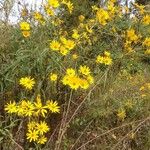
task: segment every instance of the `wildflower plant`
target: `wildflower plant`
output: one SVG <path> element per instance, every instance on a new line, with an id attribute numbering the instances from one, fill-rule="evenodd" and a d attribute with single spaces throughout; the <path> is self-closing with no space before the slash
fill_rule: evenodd
<path id="1" fill-rule="evenodd" d="M 4 111 L 10 122 L 18 117 L 23 124 L 25 129 L 22 133 L 22 138 L 24 132 L 27 143 L 27 150 L 31 147 L 39 149 L 49 148 L 57 150 L 66 149 L 105 149 L 114 145 L 113 149 L 116 149 L 116 145 L 120 144 L 117 139 L 126 139 L 129 128 L 133 127 L 132 132 L 137 130 L 143 123 L 140 124 L 134 129 L 140 118 L 148 115 L 149 95 L 150 86 L 144 74 L 149 73 L 149 69 L 144 70 L 150 64 L 144 65 L 148 62 L 150 54 L 150 17 L 145 7 L 136 3 L 131 4 L 130 8 L 119 5 L 116 0 L 108 0 L 102 5 L 95 1 L 57 0 L 48 0 L 43 2 L 40 9 L 27 11 L 26 8 L 22 9 L 19 25 L 13 28 L 11 35 L 13 35 L 5 45 L 1 44 L 3 48 L 0 61 L 2 65 L 0 77 L 2 78 L 1 91 L 6 93 L 4 105 Z M 103 135 L 107 129 L 110 129 L 110 135 L 107 135 L 106 141 L 107 146 L 102 144 L 92 144 L 87 147 L 87 144 L 99 137 L 97 134 Z M 119 128 L 123 129 L 122 134 L 117 130 L 119 125 L 125 122 L 130 124 L 128 125 L 124 124 Z M 83 141 L 89 137 L 93 140 L 83 143 L 79 140 L 83 136 Z M 115 133 L 111 136 L 116 140 L 107 142 L 110 138 L 112 130 Z M 138 10 L 131 19 L 132 9 Z M 80 134 L 77 140 L 71 136 Z M 87 137 L 84 138 L 87 127 L 90 131 L 86 133 Z M 73 134 L 69 135 L 68 127 Z M 84 133 L 79 132 L 85 127 Z M 82 8 L 84 4 L 88 4 L 87 7 Z M 137 121 L 129 123 L 132 119 Z M 91 122 L 87 125 L 89 119 Z M 73 130 L 77 128 L 78 132 Z M 121 137 L 125 135 L 125 138 Z M 97 127 L 93 130 L 96 125 Z"/>

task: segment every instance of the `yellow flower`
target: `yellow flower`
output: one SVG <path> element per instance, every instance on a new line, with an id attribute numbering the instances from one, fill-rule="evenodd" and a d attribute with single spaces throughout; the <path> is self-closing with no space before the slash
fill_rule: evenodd
<path id="1" fill-rule="evenodd" d="M 146 83 L 145 85 L 150 91 L 150 83 Z"/>
<path id="2" fill-rule="evenodd" d="M 101 63 L 107 65 L 111 65 L 112 63 L 112 58 L 110 56 L 110 52 L 106 51 L 104 52 L 104 56 L 102 56 L 98 55 L 96 59 L 96 63 Z"/>
<path id="3" fill-rule="evenodd" d="M 36 125 L 36 130 L 40 135 L 44 135 L 43 134 L 48 132 L 50 130 L 46 122 L 44 121 L 42 121 Z"/>
<path id="4" fill-rule="evenodd" d="M 150 23 L 150 15 L 145 15 L 142 20 L 143 24 L 145 25 L 149 25 Z"/>
<path id="5" fill-rule="evenodd" d="M 126 116 L 126 111 L 123 109 L 119 109 L 117 115 L 119 119 L 124 120 Z"/>
<path id="6" fill-rule="evenodd" d="M 32 122 L 29 122 L 27 126 L 28 128 L 28 130 L 34 130 L 36 127 L 37 123 L 34 121 L 30 121 Z"/>
<path id="7" fill-rule="evenodd" d="M 106 51 L 104 51 L 104 56 L 109 57 L 110 57 L 110 52 Z"/>
<path id="8" fill-rule="evenodd" d="M 145 89 L 144 85 L 143 87 L 142 85 L 139 90 L 142 91 Z"/>
<path id="9" fill-rule="evenodd" d="M 20 86 L 21 85 L 27 89 L 31 90 L 35 84 L 35 81 L 33 77 L 31 80 L 31 77 L 23 77 L 25 78 L 21 78 L 19 82 Z"/>
<path id="10" fill-rule="evenodd" d="M 77 54 L 73 54 L 72 57 L 75 61 L 78 57 L 78 55 Z"/>
<path id="11" fill-rule="evenodd" d="M 50 44 L 50 48 L 55 51 L 58 51 L 60 47 L 60 43 L 57 41 L 53 40 Z"/>
<path id="12" fill-rule="evenodd" d="M 70 77 L 66 75 L 65 75 L 62 80 L 62 83 L 65 85 L 67 85 L 69 82 Z"/>
<path id="13" fill-rule="evenodd" d="M 67 43 L 67 39 L 63 36 L 62 37 L 61 35 L 60 40 L 64 45 Z"/>
<path id="14" fill-rule="evenodd" d="M 85 18 L 83 15 L 81 15 L 78 17 L 80 22 L 83 22 Z"/>
<path id="15" fill-rule="evenodd" d="M 90 74 L 90 68 L 84 65 L 85 66 L 80 66 L 79 71 L 81 74 L 86 75 L 86 76 Z"/>
<path id="16" fill-rule="evenodd" d="M 144 14 L 145 10 L 145 6 L 143 5 L 139 5 L 136 3 L 134 3 L 134 5 L 139 11 L 141 15 Z"/>
<path id="17" fill-rule="evenodd" d="M 150 38 L 148 37 L 146 38 L 145 39 L 143 43 L 143 47 L 144 46 L 150 47 Z"/>
<path id="18" fill-rule="evenodd" d="M 127 52 L 133 52 L 133 50 L 131 46 L 131 41 L 128 41 L 128 40 L 124 43 L 124 47 Z"/>
<path id="19" fill-rule="evenodd" d="M 68 8 L 70 13 L 72 13 L 74 6 L 73 8 L 73 3 L 69 2 L 71 1 L 63 0 L 62 3 L 63 4 L 65 4 Z"/>
<path id="20" fill-rule="evenodd" d="M 34 102 L 35 107 L 34 105 L 35 113 L 36 116 L 42 115 L 44 118 L 47 113 L 46 106 L 43 106 L 41 100 L 40 95 L 38 95 L 36 99 L 36 102 Z"/>
<path id="21" fill-rule="evenodd" d="M 87 80 L 83 79 L 81 79 L 80 82 L 80 87 L 84 89 L 87 89 L 89 86 L 89 84 Z"/>
<path id="22" fill-rule="evenodd" d="M 50 16 L 54 16 L 55 15 L 53 10 L 48 7 L 47 9 L 46 7 L 46 13 Z"/>
<path id="23" fill-rule="evenodd" d="M 75 76 L 75 70 L 72 68 L 68 68 L 66 71 L 66 73 L 67 75 L 72 77 Z"/>
<path id="24" fill-rule="evenodd" d="M 107 11 L 101 8 L 99 9 L 98 10 L 96 14 L 98 20 L 100 24 L 104 26 L 105 24 L 106 26 L 107 22 L 110 18 L 110 17 Z"/>
<path id="25" fill-rule="evenodd" d="M 59 113 L 60 111 L 60 107 L 59 107 L 57 102 L 55 101 L 50 100 L 52 101 L 50 101 L 49 99 L 46 103 L 46 107 L 53 113 Z"/>
<path id="26" fill-rule="evenodd" d="M 30 31 L 22 31 L 23 36 L 26 38 L 30 36 Z"/>
<path id="27" fill-rule="evenodd" d="M 42 20 L 43 18 L 43 16 L 38 12 L 34 12 L 34 19 L 38 20 Z"/>
<path id="28" fill-rule="evenodd" d="M 134 29 L 130 29 L 128 30 L 127 31 L 127 37 L 129 41 L 133 41 L 136 42 L 137 41 L 139 37 L 135 34 L 135 30 Z"/>
<path id="29" fill-rule="evenodd" d="M 80 84 L 80 78 L 79 78 L 75 76 L 71 77 L 69 75 L 68 85 L 69 85 L 71 89 L 77 90 L 79 88 Z"/>
<path id="30" fill-rule="evenodd" d="M 111 65 L 112 63 L 112 59 L 109 57 L 104 57 L 103 62 L 105 65 Z"/>
<path id="31" fill-rule="evenodd" d="M 117 32 L 115 27 L 112 27 L 112 32 L 115 33 Z"/>
<path id="32" fill-rule="evenodd" d="M 126 107 L 131 109 L 132 107 L 133 109 L 133 102 L 131 100 L 127 100 L 125 103 L 125 105 Z"/>
<path id="33" fill-rule="evenodd" d="M 77 30 L 75 28 L 73 31 L 72 38 L 77 39 L 81 36 L 79 35 Z"/>
<path id="34" fill-rule="evenodd" d="M 33 107 L 32 103 L 28 101 L 28 103 L 26 100 L 22 100 L 20 104 L 18 106 L 18 111 L 17 112 L 18 116 L 32 116 L 34 107 Z M 27 113 L 29 114 L 26 114 Z"/>
<path id="35" fill-rule="evenodd" d="M 54 73 L 50 75 L 50 80 L 52 81 L 56 81 L 58 77 L 57 74 Z"/>
<path id="36" fill-rule="evenodd" d="M 60 49 L 60 53 L 65 56 L 66 55 L 67 55 L 69 51 L 63 46 L 61 46 Z"/>
<path id="37" fill-rule="evenodd" d="M 71 40 L 66 40 L 65 44 L 64 42 L 65 45 L 64 45 L 67 49 L 72 50 L 75 46 L 75 42 Z"/>
<path id="38" fill-rule="evenodd" d="M 10 114 L 18 112 L 17 111 L 17 106 L 15 100 L 12 104 L 10 101 L 9 105 L 7 102 L 7 105 L 5 107 L 5 111 L 7 111 L 7 113 L 11 113 Z"/>
<path id="39" fill-rule="evenodd" d="M 70 69 L 69 68 L 68 74 L 70 75 L 65 75 L 62 80 L 62 83 L 65 85 L 69 85 L 71 89 L 77 90 L 79 88 L 80 84 L 80 78 L 76 77 L 75 74 L 74 70 Z"/>
<path id="40" fill-rule="evenodd" d="M 33 115 L 34 111 L 34 105 L 29 101 L 27 101 L 23 100 L 19 106 L 18 109 L 18 115 L 31 117 Z"/>
<path id="41" fill-rule="evenodd" d="M 34 130 L 33 131 L 31 130 L 30 129 L 26 135 L 27 135 L 27 138 L 30 142 L 35 141 L 38 139 L 38 131 Z"/>
<path id="42" fill-rule="evenodd" d="M 30 30 L 30 24 L 27 22 L 21 22 L 20 25 L 20 29 L 26 31 Z"/>
<path id="43" fill-rule="evenodd" d="M 141 97 L 146 97 L 147 95 L 146 94 L 142 94 Z"/>
<path id="44" fill-rule="evenodd" d="M 150 55 L 150 49 L 148 49 L 144 52 L 146 55 Z"/>
<path id="45" fill-rule="evenodd" d="M 96 63 L 103 63 L 103 61 L 104 57 L 103 57 L 99 55 L 98 55 L 96 59 Z"/>
<path id="46" fill-rule="evenodd" d="M 60 6 L 59 1 L 57 0 L 48 0 L 48 4 L 53 7 L 56 8 Z"/>
<path id="47" fill-rule="evenodd" d="M 94 82 L 94 78 L 90 75 L 87 76 L 87 81 L 91 84 L 95 83 Z"/>
<path id="48" fill-rule="evenodd" d="M 24 103 L 26 103 L 24 99 L 22 102 L 21 100 L 21 104 L 20 102 L 17 112 L 18 116 L 24 116 L 25 115 L 25 111 L 23 110 L 25 109 L 24 106 L 25 108 Z"/>
<path id="49" fill-rule="evenodd" d="M 89 28 L 87 24 L 85 27 L 86 27 L 87 32 L 92 33 L 93 32 L 92 28 Z"/>
<path id="50" fill-rule="evenodd" d="M 93 11 L 97 11 L 99 8 L 95 5 L 93 5 L 92 8 Z"/>
<path id="51" fill-rule="evenodd" d="M 80 23 L 78 27 L 80 28 L 84 28 L 85 25 L 82 23 Z"/>
<path id="52" fill-rule="evenodd" d="M 44 136 L 42 136 L 38 138 L 37 143 L 40 144 L 45 144 L 46 141 L 47 143 L 47 138 Z"/>

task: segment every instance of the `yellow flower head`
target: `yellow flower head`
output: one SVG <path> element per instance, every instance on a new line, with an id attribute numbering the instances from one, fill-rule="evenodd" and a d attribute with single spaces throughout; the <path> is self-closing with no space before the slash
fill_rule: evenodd
<path id="1" fill-rule="evenodd" d="M 62 43 L 63 44 L 65 45 L 67 43 L 67 39 L 63 36 L 62 37 L 61 35 L 60 40 Z"/>
<path id="2" fill-rule="evenodd" d="M 54 73 L 50 75 L 50 80 L 52 81 L 56 81 L 58 77 L 57 74 Z"/>
<path id="3" fill-rule="evenodd" d="M 50 48 L 55 51 L 58 51 L 61 45 L 60 44 L 58 41 L 53 40 L 50 44 Z"/>
<path id="4" fill-rule="evenodd" d="M 26 116 L 31 117 L 34 113 L 34 106 L 29 100 L 27 101 L 23 100 L 19 106 L 18 111 L 18 115 L 22 116 Z"/>
<path id="5" fill-rule="evenodd" d="M 83 22 L 85 18 L 83 15 L 81 15 L 78 17 L 80 22 Z"/>
<path id="6" fill-rule="evenodd" d="M 144 53 L 144 54 L 149 55 L 150 55 L 150 49 L 147 49 Z"/>
<path id="7" fill-rule="evenodd" d="M 66 43 L 65 41 L 64 45 L 68 50 L 72 50 L 75 46 L 75 42 L 71 40 L 66 40 Z"/>
<path id="8" fill-rule="evenodd" d="M 91 27 L 90 29 L 88 25 L 84 26 L 86 27 L 87 32 L 92 33 L 93 31 Z"/>
<path id="9" fill-rule="evenodd" d="M 96 59 L 96 63 L 103 63 L 103 61 L 104 57 L 99 55 L 98 55 Z"/>
<path id="10" fill-rule="evenodd" d="M 135 34 L 135 30 L 134 29 L 130 29 L 128 30 L 127 31 L 127 38 L 129 41 L 133 41 L 136 42 L 137 41 L 139 37 Z"/>
<path id="11" fill-rule="evenodd" d="M 56 8 L 60 6 L 59 1 L 57 0 L 48 0 L 48 4 L 53 7 Z"/>
<path id="12" fill-rule="evenodd" d="M 50 100 L 52 101 L 50 101 L 49 99 L 46 103 L 46 107 L 53 113 L 59 113 L 60 111 L 60 107 L 59 107 L 57 102 L 55 101 Z"/>
<path id="13" fill-rule="evenodd" d="M 39 124 L 38 122 L 36 126 L 36 130 L 40 135 L 44 135 L 43 134 L 48 132 L 50 129 L 45 121 L 41 121 Z"/>
<path id="14" fill-rule="evenodd" d="M 72 76 L 74 77 L 69 76 L 68 85 L 69 85 L 71 89 L 77 90 L 80 86 L 80 78 L 79 78 L 75 76 Z"/>
<path id="15" fill-rule="evenodd" d="M 27 137 L 27 138 L 30 142 L 35 141 L 38 139 L 38 131 L 34 130 L 29 130 L 27 134 L 26 133 Z"/>
<path id="16" fill-rule="evenodd" d="M 48 7 L 45 8 L 46 10 L 47 15 L 52 16 L 56 15 L 55 14 L 53 10 Z"/>
<path id="17" fill-rule="evenodd" d="M 46 107 L 44 106 L 43 106 L 40 95 L 37 95 L 36 100 L 36 102 L 34 102 L 34 106 L 35 112 L 34 114 L 37 116 L 41 115 L 42 117 L 46 117 L 45 116 L 47 113 Z"/>
<path id="18" fill-rule="evenodd" d="M 73 3 L 69 2 L 71 1 L 66 0 L 62 0 L 62 4 L 65 4 L 68 8 L 70 13 L 72 13 L 73 9 L 74 8 Z"/>
<path id="19" fill-rule="evenodd" d="M 134 3 L 134 5 L 136 8 L 137 9 L 138 9 L 141 15 L 144 14 L 145 10 L 145 6 L 143 5 L 139 5 L 136 3 Z"/>
<path id="20" fill-rule="evenodd" d="M 83 22 L 85 18 L 83 15 L 81 15 L 78 17 L 80 22 Z"/>
<path id="21" fill-rule="evenodd" d="M 111 54 L 109 53 L 111 52 L 105 51 L 103 56 L 98 55 L 96 59 L 96 63 L 99 63 L 107 65 L 111 65 L 112 63 L 112 58 L 110 56 Z"/>
<path id="22" fill-rule="evenodd" d="M 117 115 L 119 119 L 124 120 L 126 116 L 126 112 L 125 109 L 119 109 Z"/>
<path id="23" fill-rule="evenodd" d="M 38 12 L 34 12 L 34 19 L 38 20 L 42 20 L 43 18 L 42 14 Z"/>
<path id="24" fill-rule="evenodd" d="M 112 63 L 112 59 L 109 57 L 104 57 L 103 62 L 105 65 L 111 65 Z"/>
<path id="25" fill-rule="evenodd" d="M 30 24 L 27 22 L 21 22 L 20 25 L 20 29 L 24 31 L 26 31 L 30 30 Z"/>
<path id="26" fill-rule="evenodd" d="M 105 24 L 106 26 L 107 22 L 110 18 L 110 17 L 107 11 L 101 8 L 99 9 L 98 10 L 96 15 L 98 20 L 100 24 L 104 26 Z"/>
<path id="27" fill-rule="evenodd" d="M 62 80 L 62 82 L 65 86 L 66 85 L 69 83 L 70 76 L 66 75 L 65 75 Z"/>
<path id="28" fill-rule="evenodd" d="M 90 68 L 84 65 L 85 66 L 80 66 L 79 71 L 80 73 L 87 76 L 88 75 L 91 73 L 90 70 Z"/>
<path id="29" fill-rule="evenodd" d="M 7 103 L 7 105 L 5 107 L 5 111 L 7 111 L 7 113 L 13 114 L 11 113 L 16 113 L 18 109 L 17 108 L 16 102 L 14 101 L 13 103 L 9 102 L 11 103 Z"/>
<path id="30" fill-rule="evenodd" d="M 77 54 L 73 54 L 72 57 L 75 61 L 78 57 L 78 55 Z"/>
<path id="31" fill-rule="evenodd" d="M 92 11 L 97 11 L 99 8 L 95 5 L 92 6 Z"/>
<path id="32" fill-rule="evenodd" d="M 19 84 L 26 88 L 27 89 L 31 90 L 35 84 L 35 82 L 34 78 L 28 77 L 23 77 L 25 78 L 21 78 L 19 82 Z"/>
<path id="33" fill-rule="evenodd" d="M 28 128 L 28 130 L 34 130 L 36 127 L 37 123 L 34 121 L 30 121 L 32 122 L 29 122 L 27 126 Z"/>
<path id="34" fill-rule="evenodd" d="M 143 24 L 146 25 L 150 25 L 150 15 L 145 15 L 142 20 Z"/>
<path id="35" fill-rule="evenodd" d="M 44 136 L 42 136 L 38 138 L 37 143 L 40 144 L 45 144 L 47 142 L 47 138 Z"/>
<path id="36" fill-rule="evenodd" d="M 104 56 L 109 57 L 110 57 L 111 54 L 109 53 L 111 52 L 105 51 L 104 52 Z"/>
<path id="37" fill-rule="evenodd" d="M 72 68 L 68 68 L 66 71 L 66 73 L 67 75 L 72 77 L 76 75 L 74 74 L 76 74 L 74 69 Z"/>
<path id="38" fill-rule="evenodd" d="M 75 28 L 73 31 L 72 38 L 77 39 L 81 36 L 79 35 L 77 30 Z"/>
<path id="39" fill-rule="evenodd" d="M 25 38 L 30 37 L 30 31 L 22 31 L 22 33 Z"/>
<path id="40" fill-rule="evenodd" d="M 67 55 L 69 51 L 63 46 L 61 46 L 60 49 L 60 53 L 65 56 L 66 55 Z"/>
<path id="41" fill-rule="evenodd" d="M 84 79 L 80 79 L 80 87 L 83 89 L 88 89 L 89 87 L 89 82 L 88 81 Z"/>
<path id="42" fill-rule="evenodd" d="M 146 38 L 145 39 L 143 43 L 143 47 L 144 46 L 150 47 L 150 37 L 148 37 Z"/>
<path id="43" fill-rule="evenodd" d="M 90 75 L 87 76 L 87 81 L 91 84 L 95 83 L 94 82 L 94 78 Z"/>
<path id="44" fill-rule="evenodd" d="M 29 116 L 29 117 L 33 115 L 34 111 L 34 107 L 32 103 L 30 101 L 22 100 L 20 104 L 18 106 L 18 111 L 17 112 L 18 116 Z"/>

